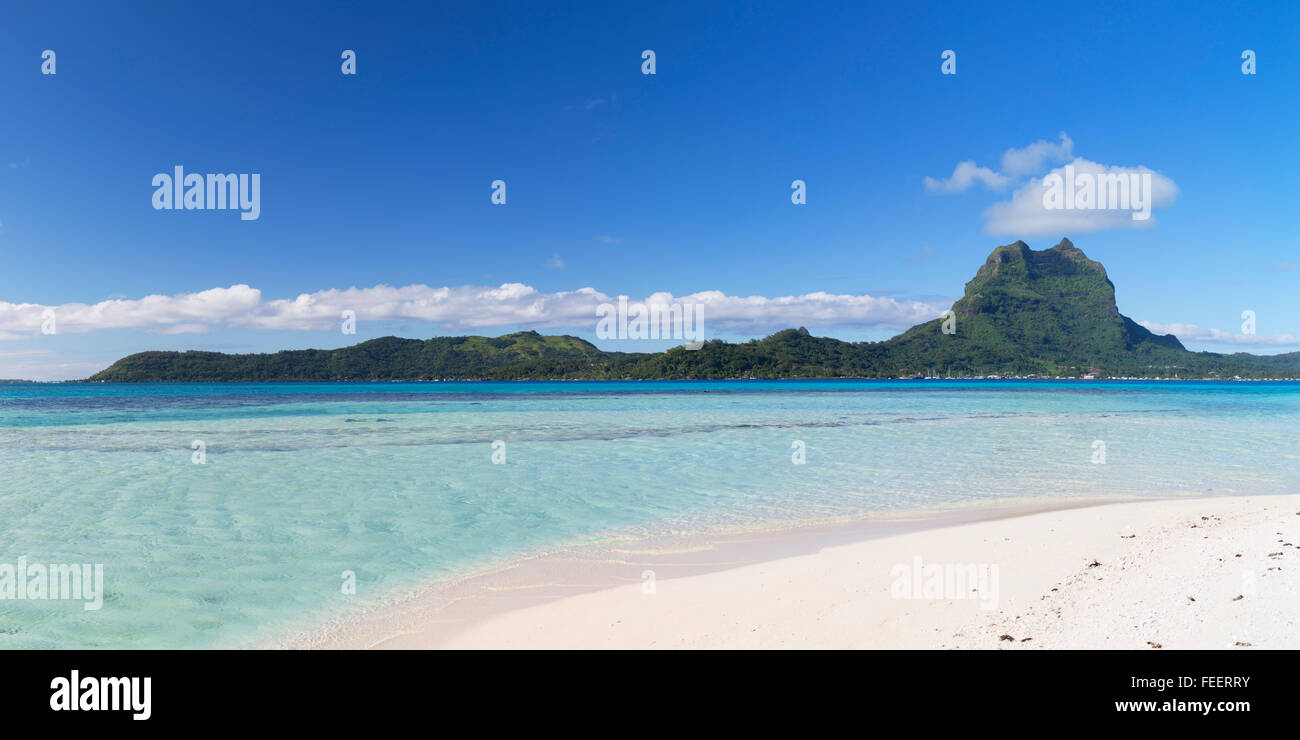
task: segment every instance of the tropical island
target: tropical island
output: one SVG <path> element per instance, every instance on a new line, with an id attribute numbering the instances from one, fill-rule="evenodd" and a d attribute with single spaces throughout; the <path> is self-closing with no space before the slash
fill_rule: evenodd
<path id="1" fill-rule="evenodd" d="M 1173 334 L 1157 335 L 1118 312 L 1114 287 L 1102 266 L 1065 239 L 1050 249 L 1032 250 L 1022 241 L 995 248 L 951 308 L 947 333 L 942 318 L 927 321 L 883 342 L 851 342 L 811 335 L 802 326 L 740 344 L 711 339 L 697 349 L 678 347 L 655 353 L 606 352 L 579 337 L 523 331 L 492 338 L 480 336 L 438 337 L 422 340 L 388 336 L 333 350 L 294 350 L 260 354 L 150 351 L 129 355 L 86 380 L 93 382 L 195 382 L 660 379 L 957 378 L 990 377 L 1080 378 L 1287 379 L 1300 377 L 1300 352 L 1267 356 L 1188 351 Z"/>

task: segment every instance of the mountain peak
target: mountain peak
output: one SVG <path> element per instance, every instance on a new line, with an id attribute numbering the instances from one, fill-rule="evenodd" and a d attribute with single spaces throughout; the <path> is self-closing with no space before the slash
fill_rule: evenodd
<path id="1" fill-rule="evenodd" d="M 891 341 L 904 356 L 927 356 L 934 365 L 969 368 L 991 365 L 1052 374 L 1064 368 L 1091 367 L 1105 361 L 1131 363 L 1154 352 L 1184 349 L 1173 335 L 1157 336 L 1118 312 L 1114 288 L 1102 264 L 1090 259 L 1067 238 L 1048 249 L 1034 250 L 1022 241 L 996 247 L 966 286 L 964 295 L 952 307 L 957 317 L 955 334 L 942 335 L 939 320 L 916 327 Z"/>
<path id="2" fill-rule="evenodd" d="M 1089 259 L 1082 250 L 1077 247 L 1067 238 L 1063 238 L 1060 242 L 1046 251 L 1061 256 L 1084 263 L 1095 269 L 1100 270 L 1104 275 L 1105 271 L 1100 263 Z"/>
<path id="3" fill-rule="evenodd" d="M 1033 280 L 1044 276 L 1072 274 L 1081 270 L 1095 272 L 1105 279 L 1107 274 L 1102 264 L 1090 259 L 1066 237 L 1048 250 L 1033 250 L 1023 240 L 997 247 L 991 252 L 984 265 L 977 273 L 976 278 L 966 285 L 968 295 L 973 283 L 981 287 L 985 282 L 996 276 L 1012 280 Z"/>
<path id="4" fill-rule="evenodd" d="M 952 307 L 958 315 L 973 315 L 995 310 L 1012 309 L 1019 311 L 1037 310 L 1047 305 L 1078 303 L 1087 307 L 1083 315 L 1118 316 L 1113 287 L 1100 263 L 1091 260 L 1067 239 L 1063 239 L 1053 248 L 1035 251 L 1022 240 L 995 248 L 973 278 L 966 284 L 964 296 Z"/>

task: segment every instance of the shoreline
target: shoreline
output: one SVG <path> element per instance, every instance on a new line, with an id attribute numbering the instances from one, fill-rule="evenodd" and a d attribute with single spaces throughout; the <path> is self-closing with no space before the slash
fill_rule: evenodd
<path id="1" fill-rule="evenodd" d="M 79 379 L 62 380 L 18 379 L 0 379 L 0 384 L 145 385 L 191 384 L 380 384 L 403 383 L 459 383 L 580 382 L 712 382 L 752 381 L 786 382 L 825 381 L 976 381 L 996 380 L 1019 381 L 1045 381 L 1196 382 L 1300 382 L 1300 377 L 1209 377 L 1115 376 L 1093 377 L 1071 376 L 925 376 L 915 377 L 828 376 L 806 377 L 787 376 L 775 377 L 750 377 L 741 376 L 722 378 L 489 378 L 390 379 L 270 380 L 101 380 Z"/>
<path id="2" fill-rule="evenodd" d="M 893 512 L 849 522 L 716 536 L 662 537 L 614 548 L 562 550 L 524 559 L 432 588 L 409 601 L 389 606 L 277 647 L 333 649 L 620 648 L 1006 648 L 1300 647 L 1300 571 L 1281 570 L 1286 561 L 1300 556 L 1300 494 L 1142 499 L 1079 499 L 1023 500 L 932 511 Z M 993 565 L 997 580 L 978 597 L 949 592 L 938 598 L 898 597 L 898 568 L 922 564 Z M 653 571 L 654 591 L 648 594 L 642 575 Z"/>
<path id="3" fill-rule="evenodd" d="M 644 570 L 652 570 L 657 581 L 717 573 L 778 560 L 814 554 L 824 549 L 917 532 L 1028 515 L 1149 499 L 1126 496 L 1098 496 L 1094 497 L 1010 498 L 893 510 L 842 519 L 800 523 L 778 522 L 746 525 L 733 529 L 635 536 L 589 545 L 574 543 L 480 567 L 460 576 L 432 581 L 389 598 L 356 614 L 323 621 L 310 629 L 260 645 L 278 649 L 355 649 L 436 647 L 460 633 L 495 617 L 572 597 L 641 583 Z"/>

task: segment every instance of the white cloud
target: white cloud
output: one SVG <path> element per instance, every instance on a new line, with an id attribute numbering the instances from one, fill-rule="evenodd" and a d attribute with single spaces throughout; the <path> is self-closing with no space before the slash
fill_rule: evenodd
<path id="1" fill-rule="evenodd" d="M 1171 179 L 1144 166 L 1132 167 L 1109 166 L 1074 156 L 1074 141 L 1062 131 L 1056 141 L 1039 140 L 1025 147 L 1009 149 L 1003 154 L 998 172 L 970 160 L 958 163 L 951 177 L 942 180 L 926 177 L 923 182 L 928 191 L 953 193 L 965 191 L 977 183 L 998 191 L 1015 186 L 1009 199 L 996 203 L 985 211 L 985 232 L 992 235 L 1034 236 L 1043 235 L 1058 236 L 1063 233 L 1081 233 L 1124 228 L 1142 229 L 1154 226 L 1155 218 L 1133 218 L 1133 211 L 1127 208 L 1089 209 L 1071 207 L 1050 209 L 1043 205 L 1044 183 L 1053 175 L 1065 178 L 1065 167 L 1072 167 L 1076 178 L 1080 175 L 1151 175 L 1151 207 L 1168 207 L 1177 198 L 1178 188 Z"/>
<path id="2" fill-rule="evenodd" d="M 562 269 L 565 267 L 565 263 L 561 257 L 557 254 L 554 254 L 546 264 L 547 267 L 553 269 Z"/>
<path id="3" fill-rule="evenodd" d="M 1021 149 L 1010 148 L 1002 157 L 1002 173 L 1010 177 L 1024 176 L 1039 172 L 1046 165 L 1066 162 L 1072 159 L 1074 142 L 1065 132 L 1060 132 L 1058 142 L 1051 142 L 1041 139 Z"/>
<path id="4" fill-rule="evenodd" d="M 58 334 L 73 334 L 105 329 L 133 328 L 156 334 L 203 333 L 219 328 L 244 328 L 278 330 L 338 330 L 343 310 L 355 311 L 358 321 L 411 320 L 429 322 L 450 331 L 473 331 L 496 327 L 595 329 L 597 305 L 618 300 L 589 287 L 546 294 L 524 284 L 509 283 L 494 287 L 375 286 L 370 288 L 329 289 L 286 299 L 263 300 L 261 292 L 244 284 L 173 296 L 154 295 L 134 300 L 114 299 L 92 304 L 72 303 L 54 306 L 0 302 L 0 339 L 18 339 L 40 332 L 45 310 L 54 309 Z M 741 333 L 762 333 L 793 326 L 906 328 L 939 315 L 947 305 L 866 295 L 838 295 L 821 292 L 772 298 L 757 296 L 729 296 L 717 290 L 677 297 L 667 292 L 654 293 L 642 303 L 701 303 L 706 327 Z"/>
<path id="5" fill-rule="evenodd" d="M 928 176 L 924 178 L 924 184 L 927 190 L 934 192 L 960 192 L 966 190 L 978 181 L 993 189 L 1002 189 L 1010 182 L 1009 178 L 999 174 L 986 167 L 977 166 L 973 160 L 969 160 L 958 163 L 951 177 L 943 180 L 937 180 Z"/>
<path id="6" fill-rule="evenodd" d="M 212 327 L 203 324 L 191 323 L 175 324 L 146 330 L 148 333 L 160 335 L 199 334 L 204 334 L 212 331 Z"/>
<path id="7" fill-rule="evenodd" d="M 1235 333 L 1215 328 L 1204 328 L 1194 324 L 1180 323 L 1164 324 L 1147 321 L 1137 322 L 1158 335 L 1173 334 L 1184 343 L 1198 343 L 1252 346 L 1300 346 L 1300 336 L 1287 333 L 1270 335 Z"/>
<path id="8" fill-rule="evenodd" d="M 1010 199 L 995 204 L 985 212 L 987 233 L 998 235 L 1032 236 L 1086 233 L 1110 229 L 1142 229 L 1152 227 L 1156 220 L 1154 215 L 1144 220 L 1134 220 L 1134 210 L 1115 208 L 1104 209 L 1048 208 L 1044 205 L 1045 180 L 1053 175 L 1066 180 L 1066 169 L 1058 166 L 1041 178 L 1033 178 L 1013 193 Z M 1072 168 L 1076 179 L 1081 176 L 1120 175 L 1127 177 L 1134 174 L 1150 176 L 1150 209 L 1171 206 L 1178 194 L 1178 187 L 1171 179 L 1142 166 L 1136 167 L 1107 166 L 1077 157 L 1066 166 Z"/>
<path id="9" fill-rule="evenodd" d="M 942 181 L 929 177 L 924 178 L 924 185 L 930 192 L 962 192 L 979 181 L 993 190 L 1002 190 L 1016 179 L 1039 171 L 1048 164 L 1068 161 L 1073 155 L 1073 142 L 1065 132 L 1060 132 L 1058 142 L 1039 140 L 1023 148 L 1009 148 L 1002 156 L 1000 173 L 986 167 L 979 166 L 972 160 L 960 162 L 955 168 L 952 176 Z"/>
<path id="10" fill-rule="evenodd" d="M 261 303 L 261 292 L 246 285 L 236 285 L 228 288 L 216 288 L 200 292 L 173 296 L 153 295 L 137 300 L 112 299 L 93 304 L 71 303 L 55 306 L 27 303 L 17 304 L 0 301 L 0 332 L 28 331 L 40 332 L 46 309 L 55 309 L 55 327 L 58 333 L 75 333 L 108 328 L 132 328 L 163 329 L 187 322 L 203 324 L 256 310 Z"/>

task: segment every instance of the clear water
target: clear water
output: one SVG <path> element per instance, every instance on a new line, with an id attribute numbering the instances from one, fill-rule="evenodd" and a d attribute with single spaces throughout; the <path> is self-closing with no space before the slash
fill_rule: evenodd
<path id="1" fill-rule="evenodd" d="M 78 602 L 0 600 L 0 647 L 217 647 L 261 644 L 321 619 L 378 603 L 411 587 L 552 548 L 667 531 L 697 531 L 855 517 L 883 511 L 1014 498 L 1300 492 L 1300 384 L 1082 381 L 725 381 L 721 382 L 558 382 L 326 384 L 0 384 L 0 563 L 103 563 L 107 595 L 102 610 L 86 612 Z M 342 595 L 342 571 L 356 573 L 357 595 Z M 192 462 L 194 440 L 206 445 L 206 464 Z M 803 441 L 807 464 L 793 464 L 794 442 Z M 495 440 L 505 441 L 505 464 L 493 464 Z M 1105 464 L 1094 463 L 1097 439 L 1105 443 Z"/>

